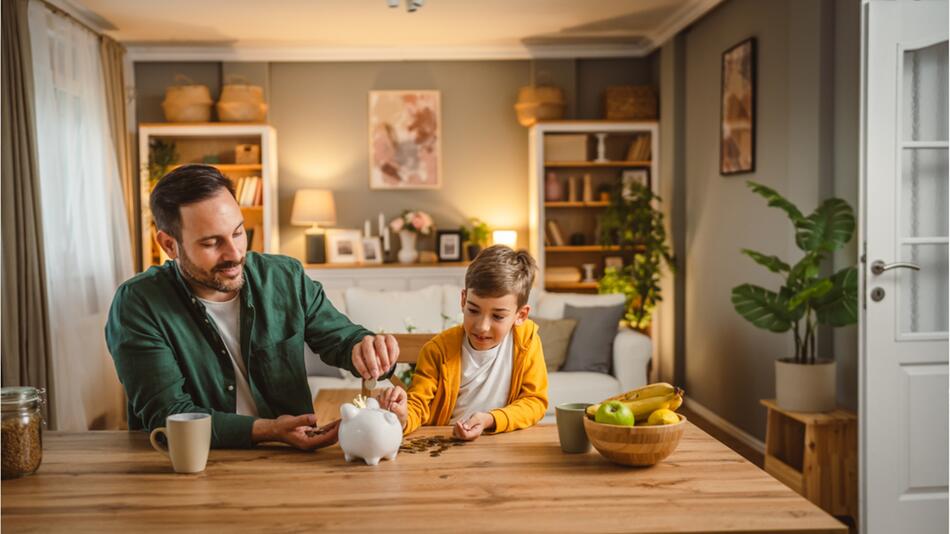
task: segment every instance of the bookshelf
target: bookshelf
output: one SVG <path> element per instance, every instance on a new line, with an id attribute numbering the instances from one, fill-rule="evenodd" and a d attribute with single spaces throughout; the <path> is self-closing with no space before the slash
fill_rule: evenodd
<path id="1" fill-rule="evenodd" d="M 658 191 L 658 123 L 653 121 L 552 121 L 537 123 L 529 129 L 529 249 L 540 265 L 540 287 L 548 291 L 597 293 L 597 281 L 603 274 L 606 261 L 630 261 L 617 246 L 604 247 L 599 244 L 599 219 L 610 204 L 609 199 L 601 199 L 601 193 L 612 185 L 622 182 L 623 178 L 645 180 L 654 191 Z M 576 267 L 582 277 L 577 281 L 544 281 L 547 267 Z M 545 194 L 550 175 L 559 184 L 560 194 L 550 199 Z M 583 281 L 583 264 L 594 264 L 594 281 Z M 589 175 L 590 194 L 585 196 L 585 175 Z M 572 176 L 575 180 L 574 195 L 570 196 Z M 599 137 L 604 139 L 602 154 Z M 558 229 L 552 232 L 552 223 Z M 552 234 L 560 234 L 558 240 Z"/>
<path id="2" fill-rule="evenodd" d="M 249 124 L 207 123 L 193 124 L 171 123 L 144 123 L 139 126 L 139 154 L 141 209 L 142 270 L 165 261 L 165 256 L 155 240 L 155 231 L 149 206 L 149 196 L 153 184 L 149 164 L 154 142 L 173 144 L 178 157 L 164 168 L 165 173 L 188 163 L 205 163 L 216 167 L 234 183 L 247 231 L 253 234 L 247 249 L 259 252 L 277 252 L 279 244 L 277 209 L 277 167 L 276 132 L 271 126 L 264 124 Z M 258 161 L 236 163 L 236 145 L 255 145 L 260 148 Z"/>

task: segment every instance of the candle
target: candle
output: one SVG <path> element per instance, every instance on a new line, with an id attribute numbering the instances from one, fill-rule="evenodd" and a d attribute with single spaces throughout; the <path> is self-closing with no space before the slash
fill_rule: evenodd
<path id="1" fill-rule="evenodd" d="M 368 219 L 364 221 L 364 237 L 371 237 L 371 225 L 369 220 Z"/>
<path id="2" fill-rule="evenodd" d="M 388 253 L 390 250 L 390 230 L 387 225 L 383 230 L 383 247 L 385 252 Z"/>

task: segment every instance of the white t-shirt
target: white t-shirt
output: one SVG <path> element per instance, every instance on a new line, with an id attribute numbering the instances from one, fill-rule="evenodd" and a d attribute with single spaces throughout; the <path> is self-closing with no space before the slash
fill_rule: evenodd
<path id="1" fill-rule="evenodd" d="M 240 340 L 240 294 L 228 301 L 224 302 L 217 302 L 200 299 L 205 306 L 208 313 L 214 321 L 231 358 L 234 369 L 236 394 L 236 414 L 258 417 L 258 411 L 250 389 L 247 372 L 243 361 Z"/>
<path id="2" fill-rule="evenodd" d="M 461 360 L 461 378 L 458 396 L 451 418 L 452 424 L 477 412 L 486 412 L 506 406 L 510 391 L 513 363 L 513 335 L 511 330 L 495 348 L 482 351 L 475 350 L 471 345 L 467 335 L 463 334 Z"/>

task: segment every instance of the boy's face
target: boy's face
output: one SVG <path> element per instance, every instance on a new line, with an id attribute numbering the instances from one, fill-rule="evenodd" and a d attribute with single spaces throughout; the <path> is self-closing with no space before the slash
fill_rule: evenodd
<path id="1" fill-rule="evenodd" d="M 496 347 L 514 326 L 522 324 L 528 316 L 531 307 L 527 305 L 518 308 L 516 295 L 510 294 L 495 298 L 481 297 L 471 291 L 463 290 L 461 294 L 461 303 L 463 311 L 463 327 L 472 347 L 477 350 L 486 350 Z"/>

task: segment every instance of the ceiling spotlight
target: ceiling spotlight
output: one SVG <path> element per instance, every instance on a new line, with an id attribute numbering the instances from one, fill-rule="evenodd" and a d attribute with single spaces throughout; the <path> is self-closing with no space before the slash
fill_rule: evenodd
<path id="1" fill-rule="evenodd" d="M 422 7 L 424 4 L 425 0 L 406 0 L 406 7 L 407 11 L 411 13 Z M 387 0 L 387 5 L 391 8 L 395 8 L 399 6 L 401 0 Z"/>
<path id="2" fill-rule="evenodd" d="M 393 8 L 395 8 L 399 6 L 399 0 L 387 0 L 388 7 Z"/>

